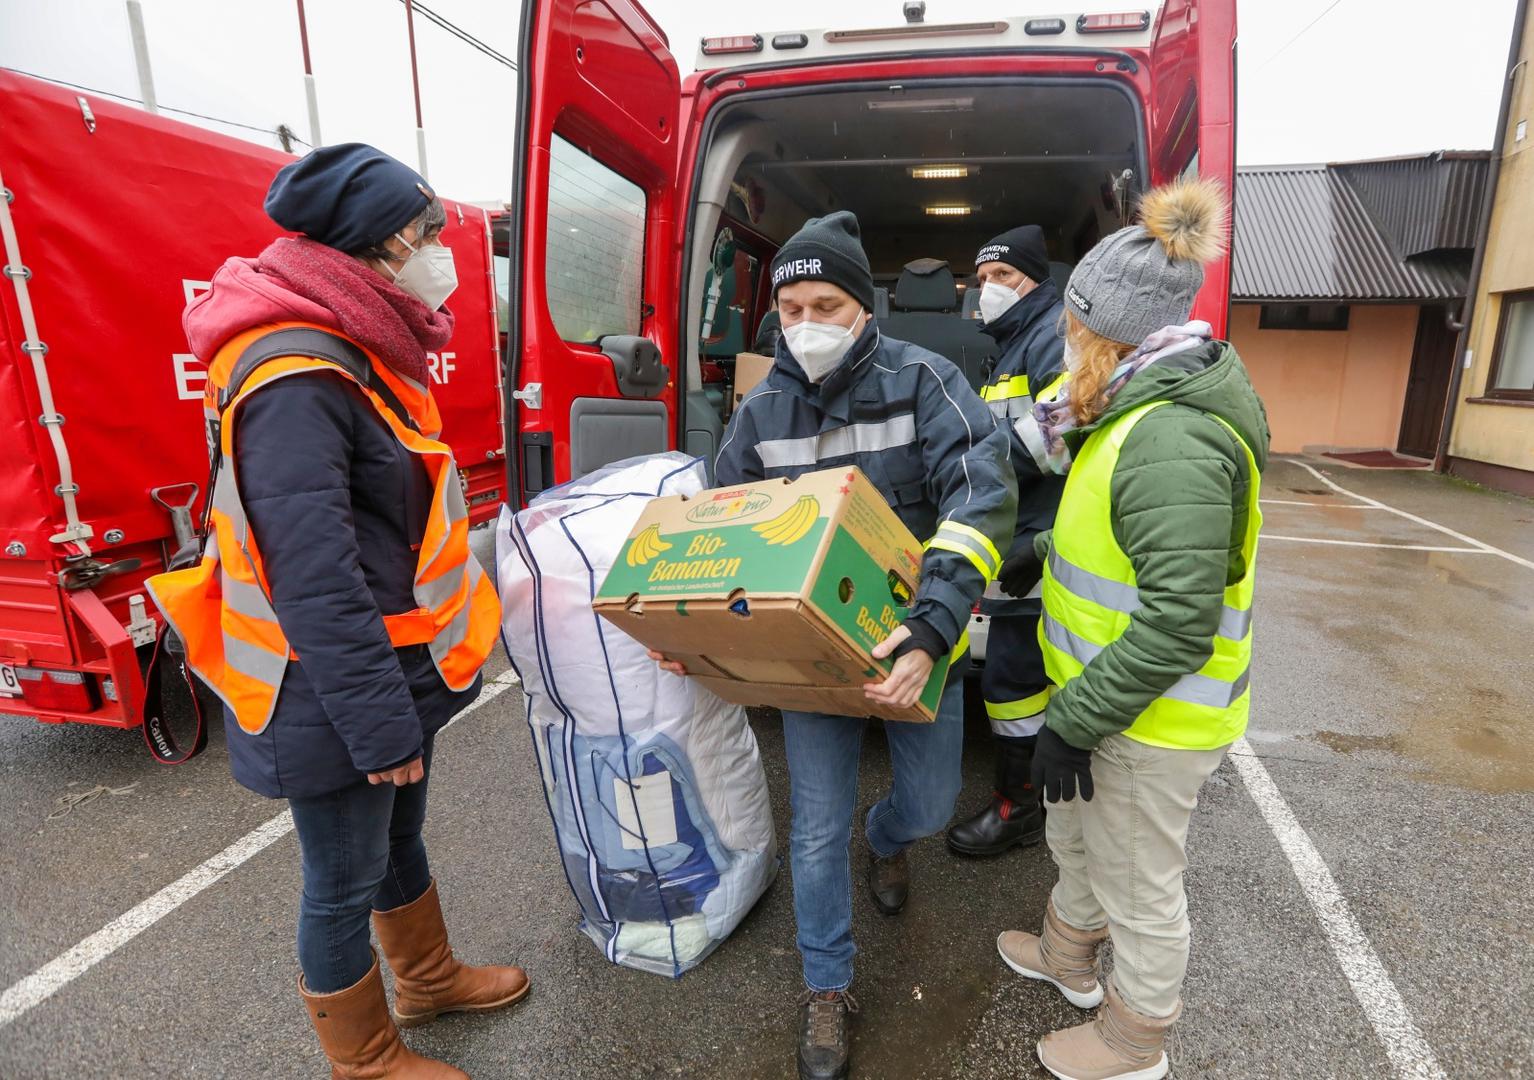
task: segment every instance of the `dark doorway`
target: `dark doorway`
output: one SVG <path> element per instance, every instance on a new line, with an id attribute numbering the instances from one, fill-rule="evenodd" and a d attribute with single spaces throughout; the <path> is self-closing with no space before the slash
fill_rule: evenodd
<path id="1" fill-rule="evenodd" d="M 1447 325 L 1444 307 L 1423 306 L 1420 312 L 1399 434 L 1398 451 L 1427 459 L 1435 456 L 1443 419 L 1457 336 Z"/>

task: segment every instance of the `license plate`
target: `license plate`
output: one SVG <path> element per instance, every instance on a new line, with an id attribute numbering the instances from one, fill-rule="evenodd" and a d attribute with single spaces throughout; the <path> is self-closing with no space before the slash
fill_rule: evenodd
<path id="1" fill-rule="evenodd" d="M 14 666 L 6 664 L 0 664 L 0 695 L 9 696 L 21 696 L 21 690 Z"/>

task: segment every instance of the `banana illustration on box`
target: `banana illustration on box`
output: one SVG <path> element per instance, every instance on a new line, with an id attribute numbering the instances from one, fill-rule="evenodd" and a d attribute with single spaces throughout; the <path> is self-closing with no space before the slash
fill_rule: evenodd
<path id="1" fill-rule="evenodd" d="M 753 526 L 753 530 L 764 538 L 768 545 L 786 545 L 794 543 L 806 535 L 820 515 L 820 504 L 814 495 L 803 495 L 785 512 L 766 522 Z"/>
<path id="2" fill-rule="evenodd" d="M 671 543 L 661 539 L 658 525 L 652 524 L 644 530 L 632 541 L 626 554 L 626 562 L 631 567 L 645 565 L 657 556 L 673 547 Z"/>

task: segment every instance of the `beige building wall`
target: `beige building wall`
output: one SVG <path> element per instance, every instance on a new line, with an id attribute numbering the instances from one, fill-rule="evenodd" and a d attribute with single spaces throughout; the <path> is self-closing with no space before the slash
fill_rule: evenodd
<path id="1" fill-rule="evenodd" d="M 1397 443 L 1419 312 L 1417 305 L 1352 305 L 1348 331 L 1259 330 L 1260 304 L 1233 304 L 1229 332 L 1267 409 L 1274 453 L 1296 453 L 1308 449 L 1394 449 Z"/>
<path id="2" fill-rule="evenodd" d="M 1510 469 L 1534 471 L 1534 402 L 1490 402 L 1483 398 L 1487 387 L 1501 313 L 1500 294 L 1534 287 L 1534 122 L 1527 125 L 1523 140 L 1517 138 L 1519 126 L 1534 119 L 1534 80 L 1526 62 L 1517 68 L 1494 208 L 1469 339 L 1471 365 L 1464 376 L 1449 448 L 1450 457 Z M 1534 56 L 1534 18 L 1528 19 L 1520 55 L 1525 62 Z M 1466 468 L 1453 461 L 1450 470 L 1499 484 L 1493 472 Z M 1505 476 L 1499 479 L 1517 487 L 1534 486 L 1534 477 L 1526 481 Z"/>

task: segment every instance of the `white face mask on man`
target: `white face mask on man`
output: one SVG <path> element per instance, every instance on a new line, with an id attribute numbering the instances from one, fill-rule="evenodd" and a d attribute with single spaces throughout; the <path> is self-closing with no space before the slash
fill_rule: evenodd
<path id="1" fill-rule="evenodd" d="M 994 322 L 1020 300 L 1021 296 L 1013 289 L 992 281 L 986 281 L 982 287 L 979 302 L 979 308 L 983 321 L 988 324 Z"/>
<path id="2" fill-rule="evenodd" d="M 396 232 L 395 237 L 411 251 L 399 270 L 394 272 L 394 283 L 404 291 L 416 297 L 432 311 L 438 310 L 455 290 L 458 284 L 454 259 L 451 250 L 443 245 L 435 243 L 413 246 Z"/>
<path id="3" fill-rule="evenodd" d="M 811 383 L 818 384 L 837 367 L 855 342 L 863 314 L 861 310 L 850 327 L 834 323 L 815 322 L 807 318 L 784 328 L 783 335 L 789 351 L 798 362 Z"/>

